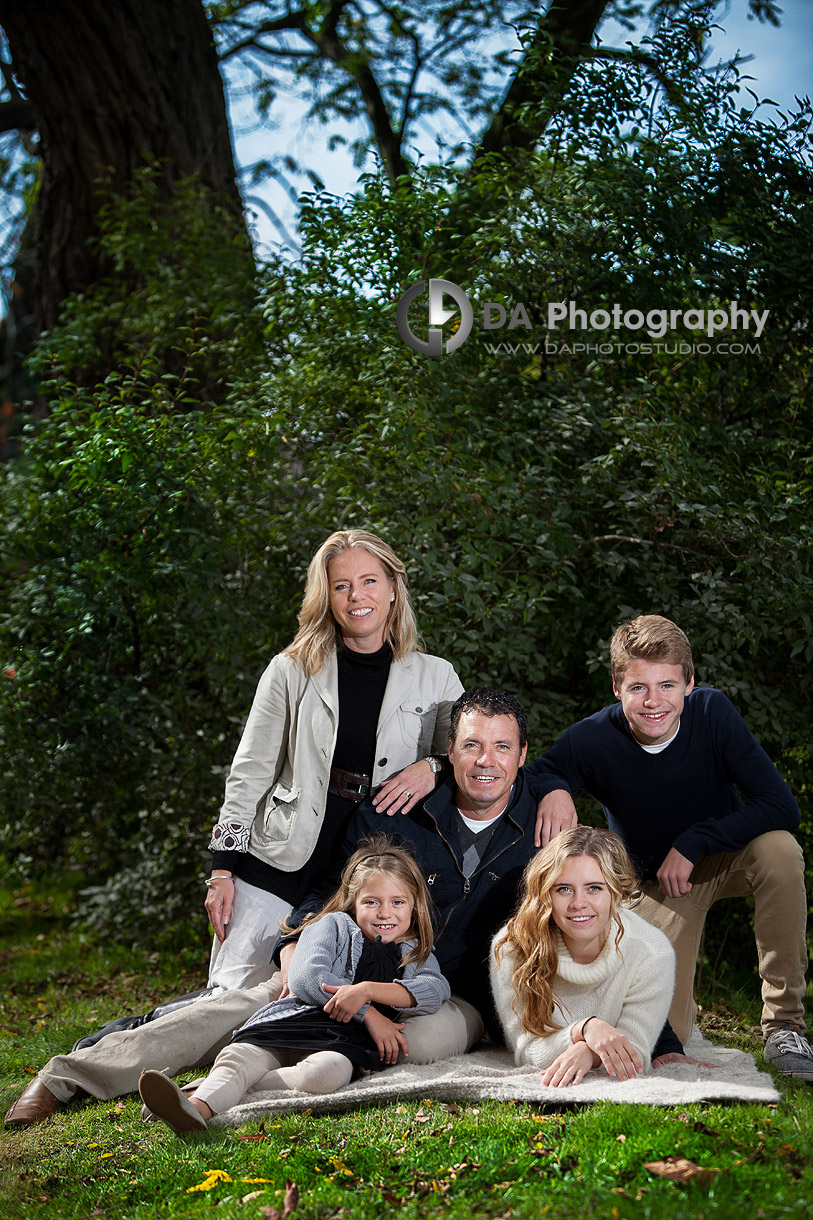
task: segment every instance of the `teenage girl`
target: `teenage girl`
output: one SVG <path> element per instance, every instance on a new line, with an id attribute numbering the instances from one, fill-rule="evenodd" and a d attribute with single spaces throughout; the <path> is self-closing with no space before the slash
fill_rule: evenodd
<path id="1" fill-rule="evenodd" d="M 492 989 L 506 1041 L 518 1064 L 532 1064 L 543 1068 L 542 1083 L 555 1087 L 577 1084 L 593 1068 L 601 1067 L 611 1076 L 625 1081 L 645 1072 L 670 1007 L 675 975 L 675 955 L 665 935 L 622 905 L 637 886 L 634 870 L 621 840 L 609 830 L 578 826 L 559 834 L 527 864 L 519 909 L 493 940 L 491 962 Z"/>
<path id="2" fill-rule="evenodd" d="M 211 1117 L 232 1107 L 250 1090 L 290 1090 L 313 1094 L 331 1092 L 349 1083 L 356 1069 L 381 1070 L 409 1052 L 402 1017 L 436 1012 L 451 993 L 432 952 L 433 934 L 430 902 L 422 873 L 413 856 L 381 835 L 363 842 L 346 864 L 338 890 L 317 915 L 297 929 L 282 929 L 300 933 L 289 972 L 290 995 L 261 1009 L 237 1031 L 229 1045 L 220 1052 L 208 1077 L 188 1096 L 170 1079 L 158 1071 L 145 1071 L 138 1086 L 147 1109 L 178 1133 L 203 1130 Z"/>

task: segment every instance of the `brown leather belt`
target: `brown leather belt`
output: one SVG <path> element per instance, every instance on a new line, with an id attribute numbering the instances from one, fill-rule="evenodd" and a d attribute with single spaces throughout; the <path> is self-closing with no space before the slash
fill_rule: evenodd
<path id="1" fill-rule="evenodd" d="M 330 771 L 329 792 L 343 798 L 356 802 L 360 802 L 368 796 L 372 787 L 372 776 L 342 770 L 334 767 Z"/>

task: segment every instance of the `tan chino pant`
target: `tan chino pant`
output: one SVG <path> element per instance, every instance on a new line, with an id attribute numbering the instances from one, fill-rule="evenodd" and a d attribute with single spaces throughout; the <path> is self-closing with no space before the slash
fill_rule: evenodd
<path id="1" fill-rule="evenodd" d="M 787 831 L 773 831 L 757 837 L 739 852 L 700 857 L 691 875 L 692 890 L 678 899 L 665 897 L 658 889 L 657 882 L 647 882 L 630 903 L 630 908 L 666 933 L 677 956 L 676 984 L 669 1019 L 680 1041 L 687 1043 L 697 1013 L 693 995 L 696 961 L 706 916 L 714 901 L 753 895 L 755 902 L 754 928 L 763 998 L 762 1027 L 764 1037 L 785 1024 L 805 1032 L 803 1003 L 805 991 L 807 902 L 805 892 L 803 855 L 798 841 Z"/>

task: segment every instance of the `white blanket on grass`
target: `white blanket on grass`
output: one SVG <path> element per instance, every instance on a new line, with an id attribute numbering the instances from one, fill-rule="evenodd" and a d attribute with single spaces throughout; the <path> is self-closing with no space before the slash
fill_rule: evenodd
<path id="1" fill-rule="evenodd" d="M 752 1055 L 735 1049 L 715 1046 L 695 1030 L 686 1048 L 688 1055 L 716 1065 L 708 1068 L 690 1064 L 671 1064 L 631 1081 L 617 1082 L 600 1070 L 591 1072 L 579 1085 L 560 1089 L 542 1086 L 539 1068 L 516 1067 L 506 1049 L 489 1046 L 429 1065 L 400 1064 L 362 1078 L 331 1094 L 317 1095 L 278 1091 L 249 1093 L 241 1104 L 212 1119 L 213 1124 L 233 1126 L 266 1114 L 307 1110 L 319 1113 L 335 1112 L 397 1100 L 433 1098 L 446 1101 L 483 1099 L 516 1100 L 556 1106 L 605 1100 L 638 1104 L 683 1105 L 693 1102 L 727 1100 L 766 1103 L 779 1102 L 780 1096 L 769 1073 L 758 1071 Z"/>

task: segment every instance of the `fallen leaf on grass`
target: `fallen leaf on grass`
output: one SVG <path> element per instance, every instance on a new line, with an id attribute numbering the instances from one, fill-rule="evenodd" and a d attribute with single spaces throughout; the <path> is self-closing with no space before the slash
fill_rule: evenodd
<path id="1" fill-rule="evenodd" d="M 701 1121 L 698 1120 L 692 1123 L 692 1128 L 695 1132 L 703 1134 L 713 1138 L 722 1138 L 719 1133 L 709 1127 Z"/>
<path id="2" fill-rule="evenodd" d="M 241 1205 L 245 1205 L 251 1201 L 260 1197 L 262 1197 L 265 1192 L 259 1191 L 255 1191 L 241 1197 L 239 1201 Z"/>
<path id="3" fill-rule="evenodd" d="M 262 1220 L 285 1220 L 298 1205 L 299 1197 L 298 1187 L 294 1183 L 287 1179 L 282 1213 L 275 1206 L 268 1206 L 261 1208 L 259 1214 Z"/>
<path id="4" fill-rule="evenodd" d="M 200 1191 L 205 1192 L 211 1190 L 221 1182 L 231 1183 L 232 1179 L 229 1174 L 222 1170 L 215 1169 L 207 1171 L 204 1181 L 194 1186 L 187 1189 L 185 1193 L 192 1193 Z"/>
<path id="5" fill-rule="evenodd" d="M 642 1198 L 644 1194 L 648 1193 L 647 1188 L 641 1187 L 634 1196 L 621 1187 L 611 1187 L 610 1193 L 616 1194 L 635 1201 L 639 1202 Z"/>
<path id="6" fill-rule="evenodd" d="M 784 1167 L 789 1176 L 798 1181 L 802 1175 L 802 1168 L 806 1163 L 805 1157 L 798 1152 L 792 1145 L 786 1144 L 782 1144 L 777 1149 L 777 1155 L 784 1159 L 785 1163 Z"/>
<path id="7" fill-rule="evenodd" d="M 241 1141 L 248 1142 L 264 1142 L 271 1138 L 268 1134 L 257 1133 L 259 1134 L 250 1134 L 240 1135 L 238 1134 L 236 1138 Z"/>
<path id="8" fill-rule="evenodd" d="M 547 1137 L 547 1133 L 540 1131 L 530 1134 L 528 1137 L 529 1148 L 532 1155 L 541 1156 L 547 1155 L 553 1152 L 553 1148 L 544 1143 Z"/>
<path id="9" fill-rule="evenodd" d="M 283 1220 L 294 1211 L 298 1204 L 299 1200 L 299 1191 L 297 1185 L 290 1180 L 286 1180 L 286 1188 L 283 1206 Z"/>
<path id="10" fill-rule="evenodd" d="M 680 1157 L 668 1157 L 662 1161 L 644 1163 L 643 1167 L 655 1175 L 683 1184 L 694 1182 L 700 1185 L 710 1185 L 721 1171 L 716 1168 L 703 1168 L 688 1159 Z"/>

